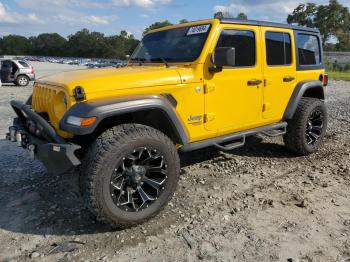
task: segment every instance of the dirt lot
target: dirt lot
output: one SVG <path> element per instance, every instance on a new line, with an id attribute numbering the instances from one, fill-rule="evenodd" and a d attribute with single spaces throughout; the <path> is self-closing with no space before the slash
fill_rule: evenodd
<path id="1" fill-rule="evenodd" d="M 98 260 L 107 261 L 268 261 L 350 261 L 350 87 L 350 83 L 333 81 L 328 89 L 327 103 L 330 116 L 328 133 L 323 147 L 318 153 L 308 157 L 298 157 L 285 151 L 281 138 L 267 138 L 260 136 L 249 139 L 246 147 L 225 154 L 213 148 L 182 155 L 182 174 L 176 195 L 168 206 L 159 216 L 145 224 L 131 229 L 115 231 L 104 225 L 96 224 L 82 204 L 77 185 L 77 178 L 73 173 L 55 177 L 46 173 L 40 163 L 31 160 L 26 152 L 5 141 L 0 139 L 0 261 L 94 261 Z M 8 106 L 8 100 L 15 99 L 25 100 L 32 88 L 4 87 L 0 88 L 0 136 L 4 135 L 12 114 Z"/>

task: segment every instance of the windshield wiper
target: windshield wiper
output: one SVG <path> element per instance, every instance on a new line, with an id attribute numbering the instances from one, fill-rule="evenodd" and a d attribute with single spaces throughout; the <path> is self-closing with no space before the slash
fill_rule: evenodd
<path id="1" fill-rule="evenodd" d="M 164 57 L 161 57 L 157 58 L 151 59 L 151 61 L 161 61 L 165 64 L 167 68 L 170 67 L 167 61 Z"/>
<path id="2" fill-rule="evenodd" d="M 143 63 L 147 61 L 148 62 L 155 62 L 160 61 L 164 63 L 167 68 L 170 67 L 170 66 L 167 60 L 169 60 L 162 57 L 160 57 L 148 59 L 136 57 L 137 58 L 131 58 L 132 63 L 133 62 L 135 62 L 139 63 L 140 66 L 144 64 Z"/>
<path id="3" fill-rule="evenodd" d="M 146 59 L 137 57 L 138 58 L 131 58 L 131 61 L 134 62 L 136 61 L 139 65 L 140 66 L 142 66 L 144 61 L 146 61 Z"/>

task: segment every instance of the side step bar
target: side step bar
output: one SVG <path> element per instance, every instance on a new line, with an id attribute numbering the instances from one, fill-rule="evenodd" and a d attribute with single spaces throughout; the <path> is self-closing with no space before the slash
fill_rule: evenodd
<path id="1" fill-rule="evenodd" d="M 275 137 L 283 135 L 287 133 L 287 125 L 284 126 L 279 129 L 272 130 L 263 132 L 261 133 L 264 134 L 265 136 L 274 137 Z"/>
<path id="2" fill-rule="evenodd" d="M 214 146 L 223 151 L 227 151 L 232 150 L 236 148 L 244 146 L 246 141 L 246 137 L 254 135 L 261 133 L 267 136 L 273 137 L 282 135 L 286 133 L 287 127 L 287 122 L 282 122 L 282 123 L 261 127 L 253 129 L 232 134 L 215 138 L 210 139 L 192 143 L 185 145 L 181 148 L 181 151 L 187 152 L 207 147 Z"/>

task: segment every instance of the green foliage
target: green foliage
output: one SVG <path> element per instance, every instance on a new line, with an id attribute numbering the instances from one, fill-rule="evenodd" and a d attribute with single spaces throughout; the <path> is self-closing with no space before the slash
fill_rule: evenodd
<path id="1" fill-rule="evenodd" d="M 235 17 L 233 15 L 233 14 L 228 11 L 222 12 L 223 11 L 219 11 L 214 14 L 214 18 L 218 19 L 229 18 L 234 18 L 238 19 L 243 20 L 248 20 L 248 18 L 246 14 L 242 12 L 240 13 Z"/>
<path id="2" fill-rule="evenodd" d="M 61 56 L 65 54 L 65 49 L 67 44 L 67 40 L 58 34 L 56 33 L 51 34 L 47 33 L 45 34 L 41 34 L 36 37 L 30 37 L 29 40 L 30 44 L 30 48 L 29 53 L 36 55 L 50 56 L 51 55 L 57 56 Z"/>
<path id="3" fill-rule="evenodd" d="M 160 22 L 156 22 L 151 25 L 144 30 L 143 34 L 145 34 L 151 30 L 158 29 L 163 27 L 172 25 L 172 23 L 167 20 Z"/>
<path id="4" fill-rule="evenodd" d="M 246 14 L 244 13 L 240 13 L 237 15 L 237 19 L 244 20 L 248 20 L 248 18 Z"/>
<path id="5" fill-rule="evenodd" d="M 346 64 L 344 68 L 344 71 L 349 72 L 350 72 L 350 64 Z"/>
<path id="6" fill-rule="evenodd" d="M 187 23 L 190 22 L 186 19 L 181 19 L 179 22 L 179 24 Z"/>
<path id="7" fill-rule="evenodd" d="M 350 81 L 350 71 L 343 72 L 335 71 L 330 71 L 326 72 L 329 74 L 330 79 L 337 80 Z"/>
<path id="8" fill-rule="evenodd" d="M 294 10 L 292 14 L 288 15 L 287 20 L 288 24 L 295 23 L 296 23 L 302 26 L 313 27 L 315 27 L 315 20 L 314 22 L 315 17 L 314 17 L 317 11 L 317 7 L 316 4 L 312 3 L 309 3 L 305 4 L 299 4 Z"/>
<path id="9" fill-rule="evenodd" d="M 22 55 L 27 53 L 30 48 L 30 41 L 26 38 L 22 36 L 14 35 L 9 35 L 3 37 L 0 42 L 0 48 L 1 54 L 5 54 Z"/>
<path id="10" fill-rule="evenodd" d="M 224 13 L 221 11 L 219 11 L 214 14 L 214 18 L 219 19 L 223 19 L 224 17 Z"/>
<path id="11" fill-rule="evenodd" d="M 336 59 L 333 63 L 332 67 L 332 71 L 341 71 L 341 68 L 337 60 Z"/>
<path id="12" fill-rule="evenodd" d="M 41 34 L 36 37 L 27 38 L 22 36 L 11 35 L 0 38 L 0 54 L 15 55 L 27 55 L 50 56 L 69 57 L 114 58 L 124 59 L 126 55 L 130 55 L 139 43 L 139 41 L 135 39 L 133 35 L 129 35 L 126 31 L 121 31 L 119 35 L 109 36 L 108 37 L 101 33 L 97 32 L 91 32 L 87 29 L 83 29 L 70 36 L 69 35 L 68 40 L 56 33 L 52 33 Z"/>
<path id="13" fill-rule="evenodd" d="M 343 50 L 350 50 L 350 13 L 348 8 L 342 5 L 336 0 L 330 0 L 328 5 L 317 5 L 313 3 L 301 4 L 297 7 L 295 9 L 292 14 L 288 15 L 287 22 L 315 28 L 319 28 L 322 38 L 323 44 L 326 50 L 334 50 L 338 51 Z M 328 43 L 333 36 L 338 40 L 337 44 L 332 46 L 332 44 Z"/>

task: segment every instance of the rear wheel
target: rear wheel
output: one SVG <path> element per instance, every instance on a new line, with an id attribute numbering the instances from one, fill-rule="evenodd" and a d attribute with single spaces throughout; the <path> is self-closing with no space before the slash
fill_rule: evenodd
<path id="1" fill-rule="evenodd" d="M 142 223 L 156 215 L 168 202 L 172 196 L 176 188 L 179 177 L 180 164 L 176 148 L 172 141 L 160 131 L 141 125 L 128 124 L 115 127 L 106 131 L 96 140 L 87 153 L 81 172 L 81 183 L 83 194 L 87 204 L 98 220 L 119 227 L 127 227 Z"/>
<path id="2" fill-rule="evenodd" d="M 319 147 L 323 139 L 326 132 L 327 124 L 327 111 L 324 103 L 322 100 L 314 98 L 306 98 L 301 99 L 293 118 L 288 123 L 287 132 L 284 136 L 284 141 L 287 148 L 292 151 L 301 155 L 307 155 L 315 152 Z"/>
<path id="3" fill-rule="evenodd" d="M 27 86 L 29 84 L 30 80 L 28 76 L 24 75 L 19 75 L 21 76 L 18 76 L 16 80 L 16 84 L 20 86 Z"/>

